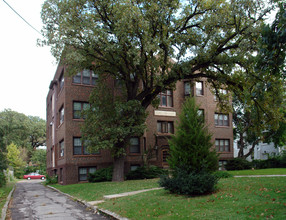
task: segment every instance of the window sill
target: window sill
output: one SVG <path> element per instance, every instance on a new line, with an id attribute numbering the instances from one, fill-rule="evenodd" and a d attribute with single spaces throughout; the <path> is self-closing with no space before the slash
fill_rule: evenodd
<path id="1" fill-rule="evenodd" d="M 79 118 L 81 119 L 76 119 L 74 118 L 71 120 L 79 122 L 84 122 L 85 119 Z"/>
<path id="2" fill-rule="evenodd" d="M 78 157 L 101 157 L 101 155 L 73 155 L 73 157 L 77 158 Z"/>
<path id="3" fill-rule="evenodd" d="M 214 126 L 217 128 L 230 128 L 229 124 L 228 126 L 216 125 Z"/>
<path id="4" fill-rule="evenodd" d="M 129 153 L 129 156 L 140 156 L 141 155 L 140 151 L 139 153 Z"/>
<path id="5" fill-rule="evenodd" d="M 87 84 L 77 83 L 73 83 L 72 81 L 72 85 L 76 86 L 80 86 L 91 87 L 95 87 L 95 85 Z"/>

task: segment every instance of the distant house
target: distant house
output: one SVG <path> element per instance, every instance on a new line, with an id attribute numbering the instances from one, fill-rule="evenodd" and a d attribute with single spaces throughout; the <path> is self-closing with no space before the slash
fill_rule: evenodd
<path id="1" fill-rule="evenodd" d="M 112 165 L 113 161 L 109 151 L 103 150 L 95 154 L 90 154 L 81 139 L 81 135 L 80 126 L 85 122 L 80 112 L 87 107 L 90 93 L 96 85 L 97 77 L 91 70 L 83 70 L 73 77 L 69 77 L 64 75 L 65 69 L 62 65 L 58 67 L 53 80 L 51 81 L 47 98 L 47 139 L 46 143 L 47 147 L 47 171 L 50 175 L 54 174 L 58 175 L 58 181 L 62 184 L 70 184 L 87 181 L 88 174 L 105 167 Z M 232 114 L 220 112 L 217 108 L 217 102 L 212 92 L 208 88 L 205 78 L 193 83 L 186 81 L 181 81 L 177 82 L 175 91 L 167 90 L 159 94 L 160 102 L 159 108 L 155 109 L 150 105 L 147 110 L 149 113 L 146 123 L 148 128 L 142 137 L 134 137 L 130 139 L 131 145 L 126 151 L 127 155 L 125 161 L 125 173 L 135 169 L 144 164 L 145 156 L 146 151 L 152 152 L 153 157 L 149 159 L 149 163 L 163 168 L 168 168 L 167 158 L 169 153 L 168 137 L 176 132 L 175 123 L 178 119 L 184 101 L 187 96 L 195 96 L 197 102 L 200 106 L 200 111 L 203 115 L 210 131 L 213 135 L 214 148 L 220 153 L 220 167 L 223 167 L 227 160 L 233 158 L 233 141 Z M 118 88 L 118 83 L 114 80 L 110 78 L 109 82 L 115 93 Z"/>
<path id="2" fill-rule="evenodd" d="M 275 147 L 273 143 L 260 143 L 256 146 L 255 146 L 253 154 L 246 158 L 248 161 L 257 160 L 265 160 L 271 157 L 279 155 L 279 153 L 286 147 L 278 148 L 280 147 L 276 148 Z M 234 149 L 234 157 L 237 157 L 238 155 L 239 150 L 237 146 L 237 140 L 234 140 L 234 145 L 233 143 Z M 244 150 L 244 154 L 248 153 L 251 147 L 249 144 Z"/>

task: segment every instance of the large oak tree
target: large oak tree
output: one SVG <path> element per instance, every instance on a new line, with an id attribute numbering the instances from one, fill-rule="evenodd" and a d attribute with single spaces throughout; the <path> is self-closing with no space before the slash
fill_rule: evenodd
<path id="1" fill-rule="evenodd" d="M 44 39 L 42 43 L 51 46 L 52 54 L 60 60 L 62 64 L 67 66 L 69 74 L 74 74 L 83 69 L 90 68 L 101 77 L 105 74 L 122 81 L 124 94 L 122 94 L 126 108 L 135 102 L 140 104 L 141 108 L 146 109 L 160 92 L 173 87 L 178 80 L 186 79 L 195 80 L 202 77 L 206 77 L 211 85 L 218 91 L 222 84 L 230 90 L 240 92 L 244 90 L 245 77 L 251 76 L 255 72 L 252 59 L 257 49 L 257 45 L 261 24 L 265 15 L 269 12 L 271 8 L 265 8 L 261 1 L 251 0 L 186 0 L 182 1 L 176 0 L 46 0 L 42 9 L 42 18 L 44 25 L 42 31 Z M 115 164 L 121 168 L 116 171 L 119 175 L 114 176 L 113 180 L 123 180 L 123 164 L 124 150 L 128 142 L 128 137 L 113 145 L 122 149 L 121 154 L 115 156 Z M 264 75 L 255 74 L 260 78 Z M 96 113 L 100 109 L 94 108 Z M 109 141 L 102 138 L 102 142 Z M 94 129 L 93 136 L 97 135 Z M 236 68 L 242 70 L 235 72 Z"/>

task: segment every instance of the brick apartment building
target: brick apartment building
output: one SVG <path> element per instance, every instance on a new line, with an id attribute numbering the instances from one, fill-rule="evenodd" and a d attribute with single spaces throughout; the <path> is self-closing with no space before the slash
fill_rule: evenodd
<path id="1" fill-rule="evenodd" d="M 73 77 L 64 76 L 64 66 L 59 66 L 49 88 L 50 88 L 47 98 L 47 171 L 50 175 L 57 174 L 59 183 L 64 184 L 71 184 L 84 181 L 87 181 L 87 174 L 93 172 L 98 169 L 110 166 L 113 161 L 110 153 L 106 150 L 102 150 L 96 154 L 90 154 L 82 143 L 81 138 L 80 126 L 85 122 L 81 114 L 81 110 L 88 107 L 88 102 L 89 96 L 96 82 L 96 76 L 90 70 L 85 70 Z M 152 155 L 149 159 L 149 163 L 160 167 L 168 167 L 166 159 L 168 155 L 169 146 L 167 140 L 169 136 L 175 132 L 175 124 L 186 96 L 192 95 L 196 97 L 197 102 L 213 137 L 214 146 L 220 154 L 219 161 L 220 168 L 228 159 L 233 158 L 233 141 L 232 118 L 232 114 L 224 114 L 217 111 L 217 103 L 213 94 L 207 87 L 207 82 L 203 80 L 191 84 L 187 81 L 179 81 L 176 85 L 176 90 L 172 91 L 167 91 L 160 94 L 161 103 L 157 110 L 150 105 L 147 110 L 149 113 L 146 122 L 148 128 L 142 137 L 135 137 L 131 139 L 131 145 L 127 152 L 125 164 L 125 172 L 135 169 L 139 166 L 143 165 L 146 158 L 145 152 L 149 149 Z M 115 86 L 115 82 L 110 82 Z"/>

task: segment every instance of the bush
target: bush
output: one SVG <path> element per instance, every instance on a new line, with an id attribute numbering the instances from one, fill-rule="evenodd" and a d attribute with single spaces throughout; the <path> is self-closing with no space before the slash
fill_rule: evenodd
<path id="1" fill-rule="evenodd" d="M 7 180 L 5 175 L 3 171 L 1 172 L 0 173 L 0 187 L 2 187 L 6 185 Z"/>
<path id="2" fill-rule="evenodd" d="M 114 167 L 107 167 L 109 168 L 104 168 L 100 169 L 95 172 L 88 175 L 88 181 L 91 182 L 99 182 L 110 181 L 112 180 L 113 168 Z"/>
<path id="3" fill-rule="evenodd" d="M 253 160 L 251 163 L 253 168 L 258 169 L 264 169 L 268 168 L 268 166 L 266 162 L 264 161 L 266 160 Z"/>
<path id="4" fill-rule="evenodd" d="M 244 159 L 240 158 L 235 158 L 230 160 L 229 160 L 225 166 L 226 169 L 229 170 L 241 170 L 250 169 L 252 168 L 251 164 L 252 163 Z"/>
<path id="5" fill-rule="evenodd" d="M 215 171 L 213 175 L 219 179 L 224 178 L 228 178 L 233 177 L 233 175 L 225 171 L 216 171 L 216 173 Z"/>
<path id="6" fill-rule="evenodd" d="M 280 163 L 281 167 L 282 167 L 286 168 L 286 151 L 283 151 L 280 156 Z"/>
<path id="7" fill-rule="evenodd" d="M 219 178 L 212 174 L 208 172 L 202 171 L 198 173 L 193 172 L 188 174 L 185 170 L 180 169 L 176 171 L 176 176 L 175 176 L 171 178 L 167 176 L 163 176 L 160 178 L 159 185 L 170 191 L 172 193 L 184 195 L 201 195 L 208 194 L 214 192 L 216 188 L 215 187 L 217 183 Z"/>
<path id="8" fill-rule="evenodd" d="M 133 171 L 131 171 L 126 175 L 126 179 L 129 180 L 146 179 L 158 178 L 159 177 L 162 175 L 166 175 L 168 174 L 168 170 L 160 168 L 156 166 L 152 166 L 148 167 L 146 166 L 142 166 Z"/>
<path id="9" fill-rule="evenodd" d="M 266 160 L 253 160 L 252 162 L 252 166 L 257 169 L 275 168 L 281 168 L 286 167 L 286 154 L 283 152 L 282 154 L 278 156 L 272 157 Z"/>
<path id="10" fill-rule="evenodd" d="M 57 175 L 49 176 L 51 175 L 46 175 L 46 183 L 47 185 L 52 184 L 57 184 L 58 182 L 58 176 Z"/>

